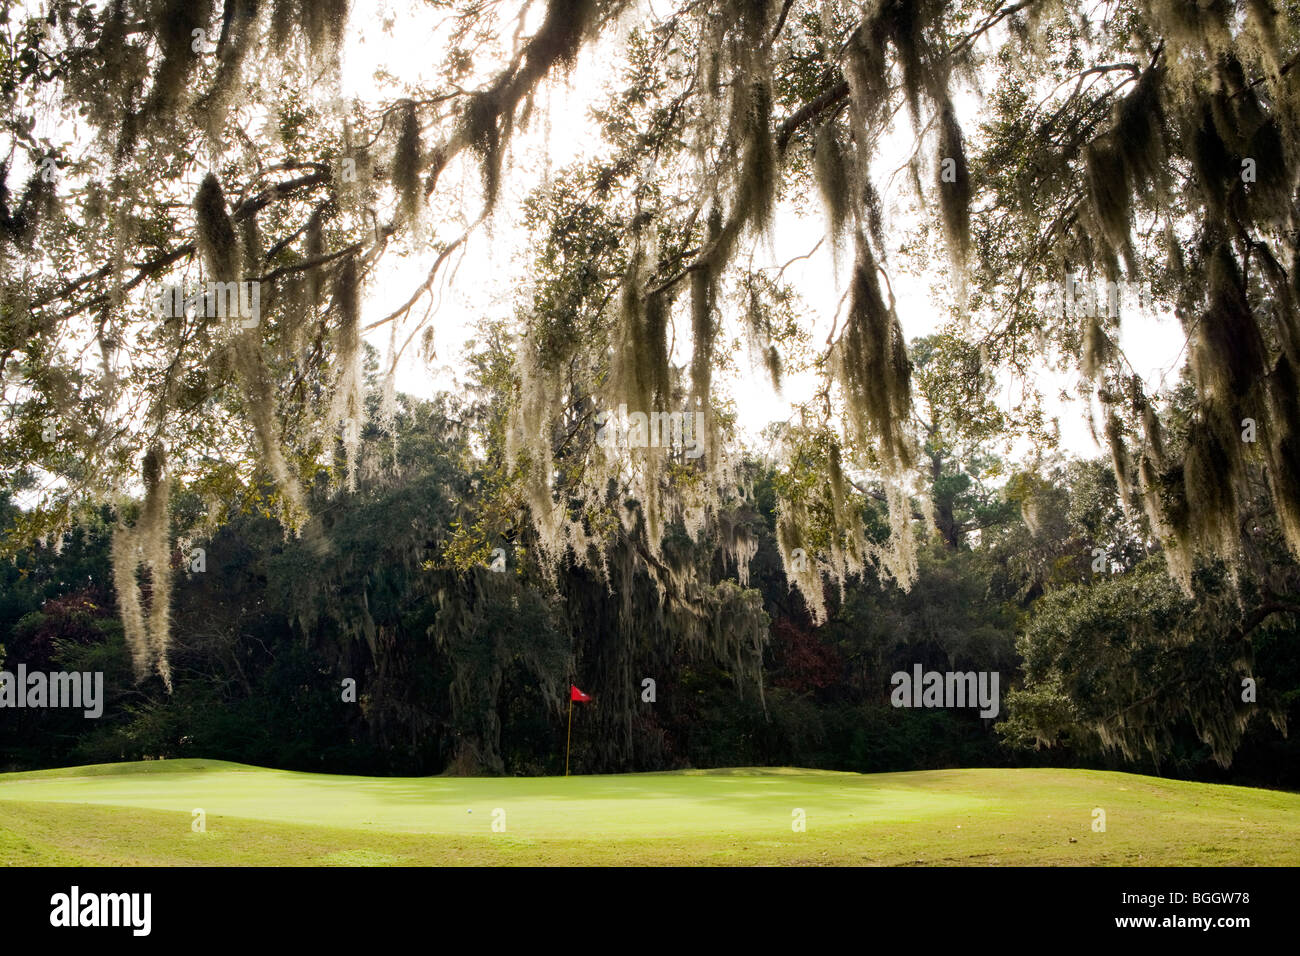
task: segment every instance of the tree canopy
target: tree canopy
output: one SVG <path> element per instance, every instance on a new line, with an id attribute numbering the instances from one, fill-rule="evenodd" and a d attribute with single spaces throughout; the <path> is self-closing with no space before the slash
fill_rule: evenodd
<path id="1" fill-rule="evenodd" d="M 654 608 L 656 628 L 756 674 L 769 620 L 747 579 L 755 548 L 755 469 L 738 440 L 734 402 L 716 378 L 746 340 L 776 383 L 794 368 L 817 375 L 818 393 L 773 431 L 772 515 L 782 568 L 817 622 L 827 619 L 826 587 L 866 573 L 910 587 L 925 547 L 917 522 L 956 543 L 994 518 L 994 502 L 943 463 L 965 444 L 1011 428 L 1046 446 L 1046 425 L 1033 405 L 1001 414 L 986 401 L 991 375 L 1062 361 L 1078 369 L 1102 412 L 1094 428 L 1110 451 L 1120 513 L 1189 599 L 1201 568 L 1221 565 L 1231 587 L 1264 574 L 1255 529 L 1272 520 L 1287 552 L 1300 556 L 1300 204 L 1300 8 L 1288 0 L 1147 3 L 725 0 L 643 8 L 618 0 L 438 0 L 411 6 L 432 23 L 426 81 L 385 84 L 374 98 L 340 96 L 338 53 L 349 28 L 347 2 L 119 0 L 53 3 L 29 15 L 6 7 L 0 59 L 8 147 L 0 173 L 0 443 L 5 493 L 23 499 L 7 547 L 62 535 L 88 508 L 115 505 L 112 559 L 122 621 L 138 674 L 169 680 L 171 509 L 183 491 L 218 525 L 234 502 L 266 512 L 326 562 L 323 508 L 364 476 L 363 428 L 393 428 L 396 358 L 429 328 L 428 307 L 456 248 L 489 224 L 507 184 L 528 174 L 511 147 L 546 117 L 548 91 L 585 57 L 613 51 L 617 65 L 595 114 L 601 140 L 588 157 L 531 189 L 521 221 L 531 252 L 513 317 L 472 360 L 480 403 L 466 422 L 483 465 L 477 510 L 460 522 L 440 557 L 464 573 L 502 540 L 520 544 L 541 581 L 578 569 L 621 591 L 625 647 L 648 637 L 631 626 L 635 608 Z M 825 344 L 809 342 L 795 295 L 777 270 L 755 267 L 750 254 L 790 207 L 818 203 L 843 265 L 845 306 Z M 1126 300 L 1044 301 L 1035 291 L 1074 283 L 1136 286 L 1179 319 L 1187 339 L 1183 387 L 1151 395 L 1119 344 L 1120 323 L 1149 320 Z M 910 229 L 917 255 L 949 267 L 946 328 L 909 355 L 891 282 L 891 236 Z M 256 287 L 257 314 L 215 315 L 207 307 L 149 311 L 167 284 Z M 363 315 L 365 292 L 387 254 L 426 260 L 428 275 L 390 315 Z M 681 412 L 668 439 L 613 449 L 599 437 L 615 408 L 623 430 Z M 906 173 L 920 214 L 914 223 L 881 207 L 880 182 Z M 392 329 L 375 403 L 365 400 L 365 335 Z M 896 171 L 887 144 L 902 130 L 913 146 Z M 961 125 L 969 99 L 981 104 L 978 129 Z M 474 603 L 444 613 L 473 629 Z M 1041 498 L 1027 485 L 1021 498 L 1030 516 Z"/>

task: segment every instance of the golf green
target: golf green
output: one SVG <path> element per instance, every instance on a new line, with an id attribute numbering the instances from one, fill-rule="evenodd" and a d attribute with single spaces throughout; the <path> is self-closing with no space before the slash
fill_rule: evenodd
<path id="1" fill-rule="evenodd" d="M 1300 863 L 1300 795 L 1110 772 L 1054 769 L 975 769 L 868 775 L 784 768 L 757 768 L 554 778 L 373 778 L 278 771 L 219 761 L 184 760 L 103 765 L 0 775 L 0 865 L 630 864 L 1277 865 Z"/>

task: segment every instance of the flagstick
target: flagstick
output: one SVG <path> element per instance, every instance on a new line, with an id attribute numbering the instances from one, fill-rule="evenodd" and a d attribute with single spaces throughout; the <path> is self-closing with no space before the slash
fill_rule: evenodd
<path id="1" fill-rule="evenodd" d="M 569 755 L 571 738 L 572 718 L 572 693 L 569 704 L 568 725 L 568 733 L 566 739 L 566 763 L 565 776 L 569 776 Z"/>

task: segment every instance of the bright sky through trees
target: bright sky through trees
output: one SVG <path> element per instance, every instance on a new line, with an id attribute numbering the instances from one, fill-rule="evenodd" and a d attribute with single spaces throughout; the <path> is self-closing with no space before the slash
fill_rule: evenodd
<path id="1" fill-rule="evenodd" d="M 546 121 L 516 135 L 510 153 L 520 173 L 485 228 L 480 227 L 455 255 L 455 266 L 438 285 L 433 325 L 436 357 L 428 359 L 413 346 L 405 349 L 396 380 L 400 390 L 423 397 L 463 385 L 462 351 L 483 316 L 507 318 L 520 303 L 519 275 L 527 272 L 527 236 L 515 227 L 521 201 L 552 172 L 599 149 L 599 130 L 589 111 L 612 93 L 624 37 L 610 37 L 584 52 L 572 73 L 549 82 L 543 100 Z M 360 0 L 350 21 L 342 58 L 342 95 L 371 98 L 424 78 L 431 32 L 436 29 L 441 14 L 414 4 Z M 842 250 L 837 264 L 826 241 L 822 209 L 816 202 L 781 206 L 771 236 L 751 242 L 754 265 L 783 273 L 807 305 L 803 314 L 813 341 L 821 344 L 844 306 L 850 255 Z M 897 248 L 918 221 L 903 168 L 916 144 L 915 135 L 901 115 L 878 159 L 887 214 L 900 229 L 892 236 L 901 268 L 892 279 L 900 320 L 908 339 L 936 332 L 948 318 L 952 276 L 942 260 L 927 269 L 899 255 Z M 1042 361 L 1032 381 L 1000 373 L 1000 404 L 1009 408 L 1021 401 L 1025 388 L 1039 390 L 1050 414 L 1059 417 L 1061 450 L 1086 458 L 1105 450 L 1089 431 L 1083 401 L 1076 394 L 1077 373 L 1055 371 Z M 746 363 L 728 384 L 736 399 L 740 423 L 756 451 L 762 451 L 761 430 L 771 422 L 788 419 L 792 404 L 809 400 L 817 386 L 816 375 L 795 372 L 785 379 L 781 394 L 772 389 L 765 370 Z M 1156 320 L 1123 324 L 1119 343 L 1153 393 L 1173 383 L 1186 339 L 1173 316 L 1165 313 Z M 416 250 L 407 258 L 389 261 L 366 293 L 366 315 L 378 317 L 398 308 L 427 273 L 427 257 Z M 986 116 L 974 94 L 956 97 L 963 125 L 973 131 Z M 472 218 L 478 201 L 477 172 L 470 165 L 464 203 L 456 211 L 459 227 Z M 399 328 L 372 331 L 367 340 L 385 356 L 395 333 L 399 347 L 404 338 Z M 624 20 L 631 25 L 656 9 L 652 2 L 631 7 Z M 689 342 L 681 335 L 677 361 L 686 360 Z M 534 29 L 541 7 L 534 7 L 524 29 Z M 981 43 L 987 49 L 1003 39 L 998 30 Z M 1029 446 L 1016 441 L 1009 450 L 1023 456 Z"/>

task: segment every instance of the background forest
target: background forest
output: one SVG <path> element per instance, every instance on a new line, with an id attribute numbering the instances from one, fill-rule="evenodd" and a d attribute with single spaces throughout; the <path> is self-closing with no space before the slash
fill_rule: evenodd
<path id="1" fill-rule="evenodd" d="M 574 569 L 551 584 L 504 538 L 505 572 L 449 564 L 498 456 L 476 457 L 467 446 L 465 424 L 501 414 L 486 386 L 472 402 L 402 400 L 395 435 L 368 429 L 357 490 L 337 497 L 319 488 L 325 544 L 287 538 L 256 498 L 229 502 L 230 521 L 204 538 L 195 499 L 174 501 L 173 537 L 202 544 L 204 571 L 193 571 L 196 551 L 172 552 L 176 612 L 170 695 L 158 677 L 136 684 L 115 601 L 109 553 L 111 516 L 77 525 L 60 544 L 26 549 L 0 568 L 0 624 L 5 660 L 37 669 L 105 671 L 105 716 L 92 722 L 65 710 L 8 711 L 0 729 L 4 769 L 198 755 L 291 769 L 382 774 L 562 772 L 567 681 L 572 680 L 596 698 L 576 711 L 572 770 L 581 773 L 749 765 L 790 765 L 864 772 L 973 766 L 1063 765 L 1137 769 L 1175 776 L 1295 788 L 1300 782 L 1297 744 L 1239 698 L 1240 648 L 1223 637 L 1250 638 L 1267 711 L 1295 720 L 1300 678 L 1291 614 L 1262 615 L 1227 598 L 1224 569 L 1204 571 L 1202 597 L 1189 601 L 1166 574 L 1159 551 L 1143 544 L 1143 528 L 1125 517 L 1108 462 L 1071 460 L 989 481 L 1006 467 L 996 456 L 969 445 L 962 465 L 938 438 L 927 445 L 938 526 L 919 552 L 919 574 L 909 592 L 868 575 L 826 595 L 829 618 L 818 626 L 783 574 L 774 538 L 772 471 L 752 460 L 753 505 L 735 512 L 756 543 L 748 574 L 767 618 L 761 672 L 673 642 L 655 587 L 644 573 L 614 574 L 610 585 Z M 974 710 L 904 710 L 891 707 L 889 675 L 919 662 L 927 669 L 999 671 L 1004 705 L 997 720 L 981 720 Z M 1195 697 L 1243 715 L 1226 768 L 1200 736 Z M 867 487 L 855 499 L 877 534 L 888 533 L 880 490 Z M 1146 750 L 1105 749 L 1127 718 L 1152 745 Z M 720 550 L 712 559 L 715 582 L 737 572 Z M 1105 549 L 1110 569 L 1098 574 L 1094 547 Z M 475 356 L 485 373 L 494 365 L 490 347 Z M 655 701 L 642 700 L 644 677 L 655 680 Z M 343 700 L 346 678 L 356 681 L 355 702 Z M 630 618 L 638 640 L 619 639 Z M 1261 547 L 1281 548 L 1274 528 Z M 935 421 L 952 420 L 936 402 Z"/>

